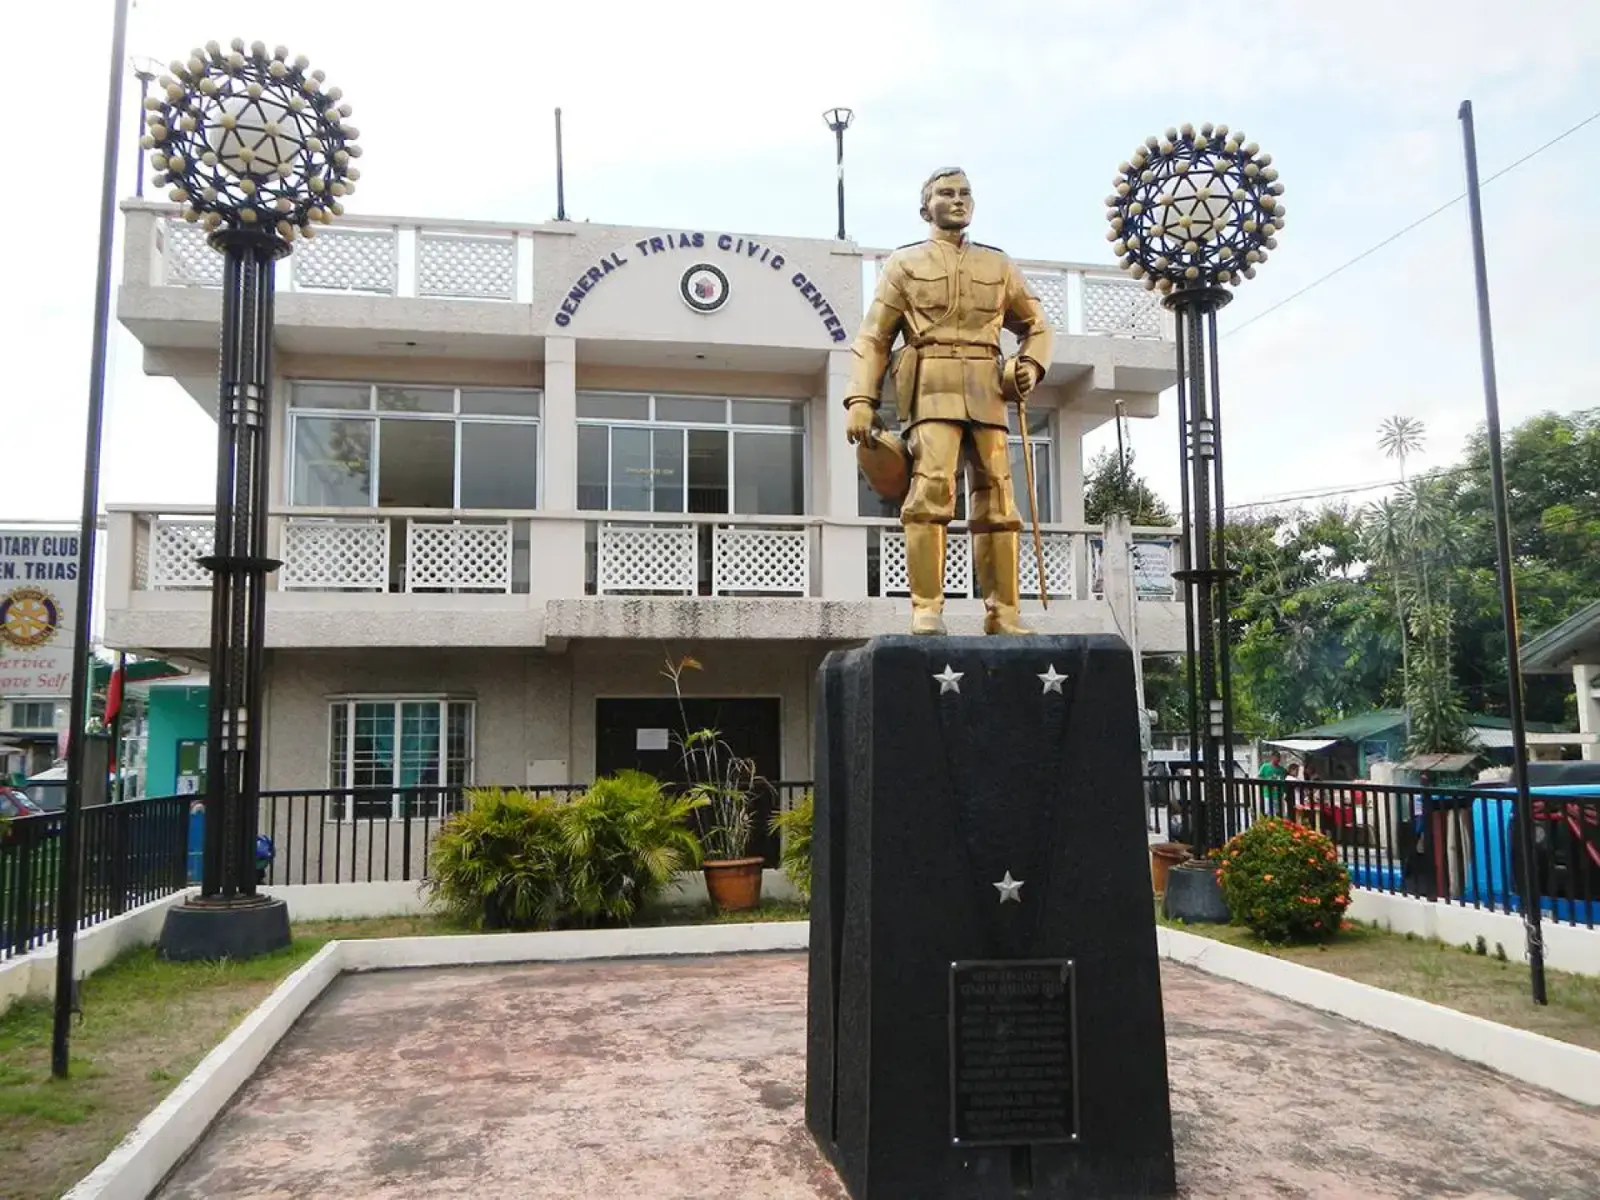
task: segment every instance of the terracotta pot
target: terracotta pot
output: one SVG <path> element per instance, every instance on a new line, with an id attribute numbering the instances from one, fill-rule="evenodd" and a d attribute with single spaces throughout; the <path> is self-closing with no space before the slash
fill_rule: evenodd
<path id="1" fill-rule="evenodd" d="M 761 898 L 763 859 L 757 856 L 731 860 L 707 860 L 702 867 L 709 897 L 715 906 L 722 911 L 741 911 L 757 908 Z"/>
<path id="2" fill-rule="evenodd" d="M 1169 871 L 1175 865 L 1188 860 L 1190 856 L 1190 848 L 1187 844 L 1170 842 L 1152 845 L 1150 849 L 1152 864 L 1153 893 L 1162 896 L 1166 890 Z"/>

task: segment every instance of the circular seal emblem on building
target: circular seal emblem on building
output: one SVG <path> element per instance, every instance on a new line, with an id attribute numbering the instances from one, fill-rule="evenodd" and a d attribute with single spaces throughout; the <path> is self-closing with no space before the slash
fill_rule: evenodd
<path id="1" fill-rule="evenodd" d="M 692 310 L 702 313 L 712 313 L 721 309 L 726 303 L 730 294 L 730 285 L 726 274 L 717 266 L 706 263 L 699 263 L 688 268 L 680 279 L 680 296 Z"/>
<path id="2" fill-rule="evenodd" d="M 55 636 L 60 624 L 59 605 L 51 594 L 38 588 L 25 586 L 16 588 L 0 599 L 0 640 L 19 649 L 35 649 L 47 643 Z"/>

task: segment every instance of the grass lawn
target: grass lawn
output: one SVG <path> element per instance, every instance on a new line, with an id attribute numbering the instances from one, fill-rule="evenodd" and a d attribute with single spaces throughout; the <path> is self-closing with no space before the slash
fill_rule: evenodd
<path id="1" fill-rule="evenodd" d="M 1600 1051 L 1600 978 L 1547 970 L 1547 1006 L 1536 1006 L 1529 997 L 1529 973 L 1518 946 L 1505 946 L 1509 961 L 1500 961 L 1492 943 L 1480 955 L 1474 947 L 1455 946 L 1390 932 L 1357 922 L 1326 945 L 1283 947 L 1263 943 L 1242 926 L 1184 925 L 1159 918 L 1162 923 L 1192 933 L 1285 959 L 1436 1004 Z"/>
<path id="2" fill-rule="evenodd" d="M 0 1200 L 30 1200 L 58 1197 L 88 1172 L 285 977 L 313 956 L 328 940 L 468 933 L 472 931 L 441 916 L 418 916 L 300 923 L 294 926 L 295 943 L 283 951 L 237 964 L 167 963 L 151 947 L 134 950 L 87 978 L 82 985 L 83 1022 L 73 1025 L 69 1079 L 57 1082 L 50 1075 L 51 1004 L 35 1000 L 15 1004 L 0 1022 Z M 649 924 L 798 920 L 806 917 L 804 906 L 770 901 L 753 913 L 720 914 L 708 907 L 653 911 L 638 923 Z"/>

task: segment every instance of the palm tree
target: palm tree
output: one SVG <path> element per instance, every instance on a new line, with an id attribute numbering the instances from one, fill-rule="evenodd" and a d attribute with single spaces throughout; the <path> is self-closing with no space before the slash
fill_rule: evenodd
<path id="1" fill-rule="evenodd" d="M 1385 456 L 1398 461 L 1402 483 L 1406 477 L 1405 468 L 1406 458 L 1423 447 L 1426 432 L 1424 423 L 1420 419 L 1399 415 L 1395 415 L 1385 419 L 1379 426 L 1379 445 Z"/>

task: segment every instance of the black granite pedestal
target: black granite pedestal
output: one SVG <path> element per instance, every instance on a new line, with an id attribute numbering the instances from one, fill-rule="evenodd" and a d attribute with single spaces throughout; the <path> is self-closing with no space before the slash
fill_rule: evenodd
<path id="1" fill-rule="evenodd" d="M 915 638 L 906 635 L 831 654 L 821 667 L 818 706 L 806 1113 L 808 1126 L 856 1200 L 967 1200 L 1167 1197 L 1175 1191 L 1166 1055 L 1142 796 L 1131 653 L 1115 637 Z"/>

